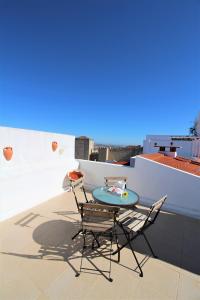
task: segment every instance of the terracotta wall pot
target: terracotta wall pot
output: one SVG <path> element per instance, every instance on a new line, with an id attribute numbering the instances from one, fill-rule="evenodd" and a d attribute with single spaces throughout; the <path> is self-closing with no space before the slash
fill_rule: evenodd
<path id="1" fill-rule="evenodd" d="M 11 159 L 13 155 L 13 151 L 12 147 L 5 147 L 3 150 L 3 152 L 4 156 L 7 161 L 11 160 Z"/>
<path id="2" fill-rule="evenodd" d="M 83 175 L 80 171 L 72 171 L 68 173 L 68 176 L 70 180 L 75 181 L 84 176 Z"/>
<path id="3" fill-rule="evenodd" d="M 58 143 L 55 141 L 53 142 L 52 143 L 52 150 L 55 151 L 56 151 L 57 147 L 58 147 Z"/>

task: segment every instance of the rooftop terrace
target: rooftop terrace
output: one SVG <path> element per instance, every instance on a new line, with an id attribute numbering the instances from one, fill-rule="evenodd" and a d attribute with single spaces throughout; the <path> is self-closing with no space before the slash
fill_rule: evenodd
<path id="1" fill-rule="evenodd" d="M 150 299 L 158 300 L 163 299 L 200 299 L 200 264 L 199 258 L 200 238 L 199 231 L 200 221 L 173 213 L 161 212 L 156 224 L 149 229 L 148 236 L 159 258 L 155 259 L 151 257 L 142 238 L 137 240 L 134 245 L 138 258 L 143 265 L 144 277 L 139 277 L 135 262 L 128 247 L 122 250 L 120 263 L 112 262 L 112 273 L 113 283 L 109 282 L 101 275 L 82 272 L 77 279 L 75 273 L 80 267 L 80 251 L 82 247 L 82 236 L 77 237 L 73 242 L 70 237 L 79 229 L 79 216 L 77 212 L 73 197 L 71 192 L 67 192 L 0 224 L 0 232 L 2 241 L 0 247 L 0 263 L 1 267 L 0 294 L 0 299 L 40 299 L 44 300 L 49 299 Z M 102 257 L 91 254 L 88 260 L 84 259 L 84 266 L 92 267 L 89 260 L 98 267 L 108 267 L 109 261 Z"/>
<path id="2" fill-rule="evenodd" d="M 74 145 L 75 137 L 66 135 L 0 127 L 0 141 L 2 150 L 12 146 L 13 154 L 11 160 L 6 160 L 2 152 L 0 156 L 0 209 L 0 299 L 7 300 L 17 299 L 21 300 L 34 299 L 40 300 L 53 299 L 131 299 L 200 299 L 200 264 L 199 255 L 200 237 L 199 233 L 200 217 L 199 191 L 200 187 L 200 176 L 163 164 L 141 156 L 131 158 L 131 167 L 113 164 L 74 159 Z M 78 236 L 73 242 L 71 236 L 80 228 L 80 218 L 71 192 L 66 192 L 66 173 L 78 167 L 84 174 L 84 185 L 89 191 L 104 184 L 104 176 L 126 176 L 128 180 L 127 186 L 139 195 L 139 204 L 147 207 L 164 195 L 168 196 L 156 224 L 151 227 L 147 233 L 154 249 L 159 258 L 155 259 L 149 256 L 149 252 L 143 240 L 139 239 L 132 244 L 143 267 L 144 277 L 139 277 L 135 262 L 128 246 L 122 250 L 120 263 L 112 262 L 112 276 L 114 280 L 111 284 L 101 275 L 96 274 L 81 273 L 80 277 L 75 278 L 76 271 L 79 270 L 82 245 L 82 237 Z M 88 260 L 84 260 L 84 266 L 90 267 L 91 261 L 97 267 L 107 269 L 109 261 L 102 256 L 96 257 L 96 253 L 91 253 Z M 107 242 L 101 248 L 105 255 Z M 53 149 L 52 145 L 56 141 L 57 148 Z M 123 244 L 123 236 L 120 236 L 120 243 Z"/>

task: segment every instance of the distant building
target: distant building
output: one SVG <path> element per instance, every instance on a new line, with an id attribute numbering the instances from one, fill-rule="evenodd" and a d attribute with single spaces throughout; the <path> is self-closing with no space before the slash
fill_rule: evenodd
<path id="1" fill-rule="evenodd" d="M 82 136 L 75 138 L 75 157 L 76 159 L 80 159 L 89 160 L 90 158 L 90 156 L 94 149 L 94 141 L 91 139 L 85 136 Z"/>
<path id="2" fill-rule="evenodd" d="M 144 154 L 160 152 L 164 153 L 169 152 L 173 152 L 174 150 L 175 149 L 177 155 L 180 156 L 193 159 L 199 160 L 200 158 L 200 136 L 182 136 L 160 135 L 147 135 L 145 141 L 144 139 L 143 148 L 143 152 Z"/>
<path id="3" fill-rule="evenodd" d="M 127 161 L 127 163 L 130 159 L 130 157 L 135 156 L 142 153 L 142 148 L 139 144 L 138 146 L 119 147 L 100 147 L 99 150 L 99 156 L 98 160 L 103 162 L 106 161 L 110 162 L 111 161 L 119 162 L 120 161 Z"/>
<path id="4" fill-rule="evenodd" d="M 99 155 L 98 157 L 98 161 L 104 162 L 109 160 L 108 156 L 109 152 L 109 147 L 100 147 L 98 150 Z"/>

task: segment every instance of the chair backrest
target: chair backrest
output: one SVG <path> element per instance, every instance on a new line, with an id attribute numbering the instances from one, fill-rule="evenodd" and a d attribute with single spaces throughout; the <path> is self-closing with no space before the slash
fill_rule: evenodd
<path id="1" fill-rule="evenodd" d="M 82 220 L 83 220 L 87 218 L 88 223 L 90 221 L 90 217 L 94 217 L 91 220 L 91 221 L 93 225 L 91 226 L 95 227 L 94 220 L 98 223 L 98 219 L 108 220 L 112 220 L 114 224 L 116 223 L 116 219 L 118 215 L 119 209 L 118 207 L 93 203 L 80 203 L 79 206 L 79 210 L 81 213 Z"/>
<path id="2" fill-rule="evenodd" d="M 120 182 L 124 182 L 125 186 L 126 189 L 127 180 L 127 177 L 123 176 L 117 176 L 119 177 L 115 176 L 110 177 L 112 176 L 107 177 L 109 176 L 105 177 L 104 178 L 106 187 L 107 186 L 112 186 L 116 185 L 116 183 Z"/>
<path id="3" fill-rule="evenodd" d="M 149 210 L 149 214 L 148 212 L 147 217 L 141 229 L 141 230 L 145 227 L 150 225 L 154 223 L 156 219 L 157 218 L 160 211 L 167 198 L 167 195 L 164 196 L 159 200 L 153 203 Z"/>
<path id="4" fill-rule="evenodd" d="M 87 197 L 84 187 L 83 182 L 83 178 L 79 178 L 78 180 L 74 181 L 70 181 L 70 185 L 72 189 L 72 191 L 74 195 L 75 201 L 79 212 L 79 203 L 77 194 L 76 190 L 79 189 L 81 189 L 84 195 L 84 198 L 87 203 L 88 201 Z"/>

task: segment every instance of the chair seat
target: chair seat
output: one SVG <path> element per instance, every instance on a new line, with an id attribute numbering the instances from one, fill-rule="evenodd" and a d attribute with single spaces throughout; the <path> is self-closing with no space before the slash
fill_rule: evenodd
<path id="1" fill-rule="evenodd" d="M 82 226 L 84 231 L 85 230 L 96 232 L 104 232 L 112 229 L 113 227 L 113 219 L 110 219 L 102 217 L 98 217 L 98 218 L 90 216 L 84 216 L 82 222 Z"/>
<path id="2" fill-rule="evenodd" d="M 119 218 L 119 223 L 120 223 L 127 229 L 125 230 L 132 232 L 130 231 L 136 232 L 142 228 L 144 224 L 147 217 L 147 215 L 145 214 L 143 214 L 136 209 L 134 210 L 127 210 L 122 213 Z"/>

